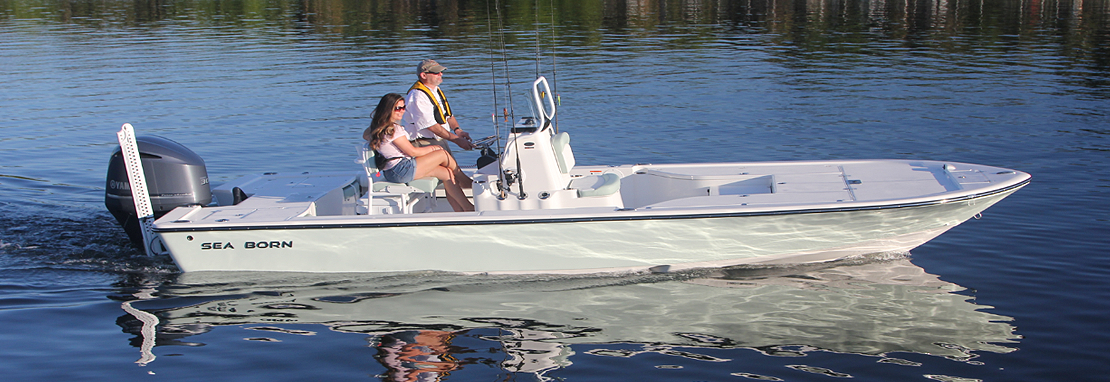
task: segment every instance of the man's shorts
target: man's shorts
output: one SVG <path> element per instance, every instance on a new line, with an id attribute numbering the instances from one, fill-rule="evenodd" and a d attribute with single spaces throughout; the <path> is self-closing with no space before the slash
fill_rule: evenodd
<path id="1" fill-rule="evenodd" d="M 430 138 L 419 138 L 410 142 L 415 147 L 421 147 L 433 145 L 437 145 L 442 147 L 446 152 L 451 153 L 449 145 L 450 141 L 444 139 Z"/>

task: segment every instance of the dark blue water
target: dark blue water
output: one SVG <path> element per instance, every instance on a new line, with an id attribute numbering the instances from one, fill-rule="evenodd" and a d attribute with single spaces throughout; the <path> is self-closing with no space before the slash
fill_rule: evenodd
<path id="1" fill-rule="evenodd" d="M 510 106 L 500 50 L 491 66 L 489 15 L 498 9 L 484 2 L 206 1 L 55 2 L 0 1 L 0 360 L 4 380 L 117 380 L 130 377 L 169 380 L 637 380 L 660 381 L 756 380 L 979 381 L 1106 380 L 1109 376 L 1110 265 L 1110 5 L 1105 1 L 784 1 L 547 3 L 511 2 L 500 4 L 514 111 L 525 115 L 524 84 L 536 76 L 536 22 L 541 23 L 540 71 L 554 80 L 561 99 L 559 126 L 570 133 L 578 163 L 605 164 L 858 158 L 920 158 L 989 164 L 1030 172 L 1034 182 L 983 214 L 904 256 L 877 257 L 824 265 L 609 277 L 480 277 L 431 273 L 371 275 L 178 274 L 172 263 L 137 253 L 103 207 L 104 175 L 120 124 L 176 140 L 203 156 L 215 185 L 251 172 L 359 170 L 351 160 L 370 111 L 382 94 L 406 90 L 416 62 L 429 56 L 449 67 L 444 86 L 465 128 L 477 137 L 495 134 L 490 115 Z"/>

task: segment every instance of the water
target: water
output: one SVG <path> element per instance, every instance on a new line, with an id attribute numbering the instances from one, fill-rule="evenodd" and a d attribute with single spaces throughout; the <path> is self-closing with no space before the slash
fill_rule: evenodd
<path id="1" fill-rule="evenodd" d="M 1034 182 L 984 213 L 908 254 L 821 265 L 610 277 L 477 277 L 433 273 L 369 275 L 178 274 L 170 262 L 139 255 L 103 208 L 104 175 L 120 124 L 173 139 L 202 155 L 215 185 L 251 172 L 355 170 L 354 147 L 379 96 L 408 88 L 416 61 L 433 56 L 450 68 L 444 84 L 464 127 L 477 137 L 495 133 L 489 114 L 511 106 L 502 85 L 493 96 L 486 3 L 293 1 L 97 2 L 0 1 L 0 294 L 0 370 L 7 380 L 159 378 L 165 380 L 419 380 L 810 380 L 1073 381 L 1110 379 L 1105 316 L 1110 313 L 1107 194 L 1110 186 L 1110 6 L 1106 1 L 904 1 L 571 2 L 502 4 L 514 112 L 527 115 L 523 84 L 536 75 L 534 22 L 541 24 L 541 72 L 555 79 L 561 98 L 559 124 L 571 134 L 578 163 L 601 164 L 856 158 L 919 158 L 990 164 L 1031 172 Z M 506 81 L 498 53 L 498 85 Z"/>

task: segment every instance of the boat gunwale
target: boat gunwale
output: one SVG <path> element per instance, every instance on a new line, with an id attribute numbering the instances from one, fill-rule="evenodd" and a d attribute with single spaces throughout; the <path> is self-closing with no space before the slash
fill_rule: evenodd
<path id="1" fill-rule="evenodd" d="M 352 228 L 382 228 L 467 225 L 485 225 L 548 224 L 588 222 L 654 220 L 674 220 L 707 219 L 786 215 L 886 210 L 925 207 L 974 200 L 1012 192 L 1031 183 L 1031 177 L 1026 173 L 1024 179 L 1013 184 L 976 193 L 952 197 L 944 197 L 918 202 L 838 207 L 753 211 L 744 211 L 671 214 L 648 214 L 649 210 L 639 209 L 613 210 L 613 216 L 556 217 L 548 218 L 502 216 L 498 219 L 462 219 L 446 221 L 427 221 L 366 222 L 308 223 L 267 225 L 256 222 L 226 226 L 180 227 L 168 228 L 156 223 L 153 230 L 158 233 L 229 231 L 325 229 Z M 642 213 L 620 215 L 622 211 Z M 655 210 L 651 212 L 663 212 L 663 210 Z"/>

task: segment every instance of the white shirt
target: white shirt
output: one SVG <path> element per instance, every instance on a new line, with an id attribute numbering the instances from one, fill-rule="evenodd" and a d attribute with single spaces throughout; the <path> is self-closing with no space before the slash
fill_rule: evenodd
<path id="1" fill-rule="evenodd" d="M 427 129 L 427 127 L 438 124 L 435 118 L 435 108 L 427 96 L 421 90 L 413 89 L 407 93 L 405 98 L 406 108 L 404 115 L 401 122 L 411 139 L 424 138 L 438 138 L 433 132 Z M 441 109 L 443 109 L 443 104 L 436 87 L 430 89 Z M 445 129 L 450 130 L 447 123 L 442 124 Z"/>

